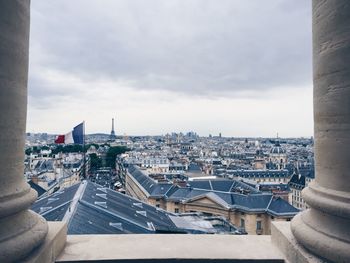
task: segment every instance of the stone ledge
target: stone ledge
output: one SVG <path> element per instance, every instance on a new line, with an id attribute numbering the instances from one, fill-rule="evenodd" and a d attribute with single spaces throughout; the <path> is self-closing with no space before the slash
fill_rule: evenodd
<path id="1" fill-rule="evenodd" d="M 62 251 L 66 243 L 67 235 L 66 236 L 67 230 L 67 225 L 63 222 L 48 222 L 48 233 L 43 244 L 30 253 L 30 257 L 22 261 L 24 263 L 47 263 L 54 262 L 57 257 Z"/>
<path id="2" fill-rule="evenodd" d="M 131 234 L 127 235 L 68 235 L 66 246 L 56 262 L 178 262 L 176 263 L 185 262 L 285 262 L 281 252 L 272 245 L 270 236 L 206 235 L 183 235 L 161 234 L 140 235 Z"/>
<path id="3" fill-rule="evenodd" d="M 324 261 L 312 254 L 297 242 L 291 231 L 290 222 L 280 222 L 276 221 L 271 223 L 271 236 L 272 242 L 283 254 L 288 262 L 309 263 L 322 263 L 326 261 Z"/>

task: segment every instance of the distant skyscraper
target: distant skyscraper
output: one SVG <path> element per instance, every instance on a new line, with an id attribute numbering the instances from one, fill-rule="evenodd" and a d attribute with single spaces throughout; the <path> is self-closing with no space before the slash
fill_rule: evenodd
<path id="1" fill-rule="evenodd" d="M 112 140 L 115 140 L 116 138 L 114 127 L 114 118 L 112 118 L 112 127 L 110 135 L 110 139 Z"/>

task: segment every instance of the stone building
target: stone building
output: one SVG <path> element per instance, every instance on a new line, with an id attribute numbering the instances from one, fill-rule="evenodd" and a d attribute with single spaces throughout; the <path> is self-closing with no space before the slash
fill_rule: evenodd
<path id="1" fill-rule="evenodd" d="M 281 146 L 279 142 L 276 142 L 274 146 L 275 147 L 272 147 L 270 152 L 269 155 L 269 163 L 270 163 L 275 166 L 277 170 L 285 169 L 285 165 L 287 164 L 287 157 L 286 150 Z"/>
<path id="2" fill-rule="evenodd" d="M 270 193 L 263 193 L 248 185 L 242 182 L 231 180 L 209 180 L 187 181 L 187 187 L 181 187 L 168 183 L 159 183 L 147 175 L 137 165 L 131 165 L 127 171 L 126 176 L 126 193 L 138 199 L 161 208 L 170 212 L 178 213 L 195 212 L 200 212 L 210 216 L 223 216 L 235 226 L 243 228 L 249 234 L 262 234 L 266 235 L 271 233 L 270 225 L 272 221 L 280 220 L 289 222 L 298 211 L 285 200 Z"/>
<path id="3" fill-rule="evenodd" d="M 288 184 L 290 188 L 291 191 L 289 197 L 289 203 L 298 208 L 299 209 L 304 210 L 308 208 L 309 208 L 302 196 L 302 190 L 309 185 L 309 183 L 313 182 L 314 180 L 314 176 L 312 171 L 311 170 L 301 169 L 303 170 L 296 169 L 291 178 Z"/>

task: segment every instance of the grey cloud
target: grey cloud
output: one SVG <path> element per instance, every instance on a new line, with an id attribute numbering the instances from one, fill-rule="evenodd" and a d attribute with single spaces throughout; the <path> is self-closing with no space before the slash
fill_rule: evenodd
<path id="1" fill-rule="evenodd" d="M 88 81 L 105 78 L 130 81 L 135 89 L 155 89 L 168 90 L 198 96 L 234 96 L 243 91 L 263 91 L 286 86 L 300 86 L 311 83 L 311 5 L 309 1 L 273 0 L 269 1 L 190 0 L 183 1 L 167 0 L 134 1 L 108 0 L 99 1 L 87 0 L 37 0 L 32 2 L 31 46 L 30 56 L 33 66 L 30 75 L 30 95 L 39 97 L 51 85 L 46 95 L 59 96 L 61 92 L 54 89 L 55 85 L 48 83 L 45 77 L 35 65 L 73 74 Z"/>

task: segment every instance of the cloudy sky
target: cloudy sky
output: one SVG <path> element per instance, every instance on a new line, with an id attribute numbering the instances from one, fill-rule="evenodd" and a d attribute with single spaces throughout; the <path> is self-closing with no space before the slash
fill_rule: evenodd
<path id="1" fill-rule="evenodd" d="M 311 2 L 302 0 L 248 0 L 70 0 L 32 0 L 29 81 L 29 103 L 27 130 L 33 132 L 65 133 L 81 121 L 85 119 L 87 133 L 100 132 L 110 133 L 111 118 L 116 117 L 116 134 L 140 135 L 164 134 L 168 132 L 195 131 L 202 135 L 221 133 L 225 136 L 260 136 L 273 137 L 278 132 L 281 137 L 311 136 L 313 131 L 312 116 L 311 20 Z"/>

